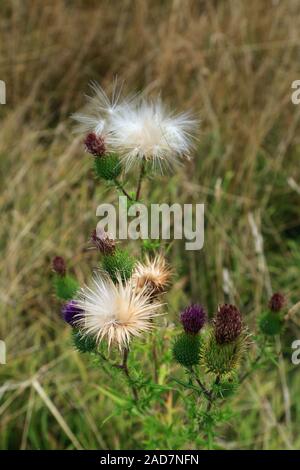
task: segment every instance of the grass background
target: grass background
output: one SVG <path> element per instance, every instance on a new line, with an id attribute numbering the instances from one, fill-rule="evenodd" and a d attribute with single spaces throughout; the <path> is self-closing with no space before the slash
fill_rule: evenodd
<path id="1" fill-rule="evenodd" d="M 80 140 L 72 134 L 70 114 L 82 106 L 90 79 L 98 80 L 109 92 L 115 74 L 126 81 L 125 90 L 129 92 L 145 88 L 150 95 L 160 92 L 164 99 L 179 110 L 189 108 L 199 113 L 202 121 L 198 147 L 193 160 L 172 177 L 160 177 L 147 183 L 144 191 L 157 201 L 202 202 L 206 204 L 205 246 L 201 252 L 185 252 L 183 243 L 175 242 L 168 257 L 179 273 L 174 287 L 168 296 L 169 314 L 161 329 L 161 358 L 167 354 L 180 309 L 191 300 L 202 302 L 212 314 L 218 303 L 227 299 L 239 305 L 250 328 L 255 330 L 257 314 L 266 306 L 271 289 L 285 291 L 291 306 L 299 300 L 300 232 L 299 108 L 291 103 L 291 83 L 299 78 L 300 6 L 298 0 L 231 0 L 227 1 L 159 0 L 51 0 L 2 0 L 0 24 L 0 78 L 7 84 L 7 105 L 0 106 L 1 206 L 0 242 L 0 338 L 7 342 L 7 365 L 0 367 L 0 449 L 138 448 L 194 448 L 194 443 L 172 440 L 184 425 L 184 403 L 175 389 L 166 393 L 159 409 L 153 409 L 151 417 L 117 413 L 116 402 L 107 395 L 108 387 L 118 386 L 71 348 L 69 330 L 60 319 L 60 306 L 52 294 L 50 259 L 54 254 L 63 254 L 80 283 L 86 280 L 91 268 L 98 264 L 97 253 L 86 250 L 88 237 L 96 223 L 95 208 L 103 201 L 113 201 L 115 196 L 93 178 L 89 157 L 83 153 Z M 291 342 L 299 337 L 300 319 L 296 315 L 288 327 L 282 345 L 284 354 L 278 365 L 261 371 L 243 384 L 232 405 L 237 417 L 220 431 L 219 443 L 222 448 L 266 449 L 299 448 L 300 440 L 298 429 L 300 369 L 290 363 Z M 164 384 L 179 369 L 165 359 L 159 372 Z M 147 343 L 138 347 L 138 359 L 150 369 L 151 365 Z"/>

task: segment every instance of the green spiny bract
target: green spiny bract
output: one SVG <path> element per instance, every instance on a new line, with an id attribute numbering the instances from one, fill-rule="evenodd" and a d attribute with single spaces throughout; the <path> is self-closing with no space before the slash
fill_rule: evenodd
<path id="1" fill-rule="evenodd" d="M 271 311 L 262 314 L 259 319 L 259 327 L 262 333 L 269 336 L 274 336 L 280 334 L 282 330 L 284 324 L 283 320 L 279 314 Z"/>
<path id="2" fill-rule="evenodd" d="M 113 254 L 105 255 L 103 258 L 102 264 L 103 268 L 109 275 L 113 281 L 113 282 L 117 282 L 118 278 L 124 281 L 131 277 L 135 262 L 134 258 L 130 256 L 128 252 L 125 250 L 116 249 Z"/>
<path id="3" fill-rule="evenodd" d="M 96 342 L 94 338 L 90 336 L 83 336 L 81 332 L 77 330 L 76 332 L 76 330 L 72 332 L 73 338 L 73 342 L 75 349 L 82 353 L 87 353 L 96 352 L 97 348 L 97 346 Z"/>
<path id="4" fill-rule="evenodd" d="M 177 362 L 183 366 L 188 368 L 199 363 L 200 351 L 200 335 L 193 335 L 185 333 L 180 334 L 175 340 L 173 347 L 173 354 L 174 358 Z"/>
<path id="5" fill-rule="evenodd" d="M 73 299 L 75 295 L 79 288 L 79 286 L 75 278 L 65 275 L 67 276 L 62 277 L 58 275 L 55 275 L 54 281 L 54 285 L 56 294 L 57 297 L 63 300 L 68 300 Z"/>
<path id="6" fill-rule="evenodd" d="M 122 169 L 118 156 L 116 154 L 110 153 L 111 154 L 104 155 L 100 157 L 96 157 L 94 161 L 95 168 L 95 172 L 98 178 L 102 178 L 106 180 L 113 180 L 117 178 L 120 174 Z"/>
<path id="7" fill-rule="evenodd" d="M 229 378 L 232 377 L 239 365 L 245 348 L 246 337 L 243 333 L 234 341 L 230 343 L 219 344 L 216 339 L 215 333 L 213 328 L 210 328 L 203 341 L 200 353 L 201 359 L 201 363 L 207 372 L 215 374 L 216 376 Z"/>

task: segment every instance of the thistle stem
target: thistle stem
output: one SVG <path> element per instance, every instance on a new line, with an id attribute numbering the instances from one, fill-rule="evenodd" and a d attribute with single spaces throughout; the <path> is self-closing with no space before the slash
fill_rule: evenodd
<path id="1" fill-rule="evenodd" d="M 205 411 L 209 412 L 211 410 L 215 397 L 213 391 L 213 386 L 212 388 L 209 392 L 209 397 L 207 406 L 207 410 Z M 220 382 L 220 376 L 217 376 L 215 381 L 214 385 L 218 385 Z"/>
<path id="2" fill-rule="evenodd" d="M 127 378 L 131 387 L 134 399 L 137 403 L 138 399 L 138 394 L 137 390 L 133 384 L 132 386 L 131 379 L 131 378 L 128 367 L 128 359 L 129 349 L 127 348 L 125 348 L 123 354 L 123 359 L 122 364 L 118 367 L 123 371 Z"/>
<path id="3" fill-rule="evenodd" d="M 201 381 L 192 367 L 190 368 L 192 375 L 199 386 L 201 390 L 204 394 L 209 401 L 211 398 L 211 392 L 208 390 L 206 388 Z"/>
<path id="4" fill-rule="evenodd" d="M 145 174 L 146 165 L 146 161 L 145 158 L 143 158 L 141 166 L 140 172 L 137 189 L 136 193 L 136 197 L 135 200 L 137 201 L 139 200 L 142 186 L 142 182 Z"/>
<path id="5" fill-rule="evenodd" d="M 159 367 L 158 365 L 157 348 L 156 339 L 154 335 L 152 337 L 152 351 L 153 361 L 154 373 L 154 377 L 155 383 L 158 383 L 159 378 L 158 375 L 158 371 Z"/>
<path id="6" fill-rule="evenodd" d="M 124 349 L 122 362 L 121 364 L 117 364 L 110 361 L 109 360 L 105 355 L 99 352 L 98 353 L 100 357 L 112 367 L 116 368 L 123 371 L 128 380 L 130 386 L 132 390 L 133 396 L 135 401 L 138 401 L 138 393 L 136 388 L 131 383 L 131 378 L 128 367 L 128 359 L 129 349 L 127 348 L 125 349 Z"/>
<path id="7" fill-rule="evenodd" d="M 133 199 L 128 193 L 125 189 L 123 185 L 116 179 L 113 180 L 115 185 L 119 190 L 123 192 L 123 193 L 128 199 L 132 201 Z"/>

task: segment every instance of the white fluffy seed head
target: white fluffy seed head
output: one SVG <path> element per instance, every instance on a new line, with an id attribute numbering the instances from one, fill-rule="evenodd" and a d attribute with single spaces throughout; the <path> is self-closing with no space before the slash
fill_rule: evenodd
<path id="1" fill-rule="evenodd" d="M 162 304 L 152 303 L 149 295 L 145 289 L 138 291 L 133 285 L 131 280 L 124 284 L 119 280 L 115 285 L 108 276 L 103 277 L 98 274 L 93 279 L 91 286 L 86 286 L 82 288 L 76 303 L 85 312 L 78 319 L 76 323 L 84 335 L 92 335 L 98 343 L 105 338 L 110 346 L 115 343 L 120 349 L 128 347 L 131 338 L 139 336 L 153 327 L 153 318 L 159 315 L 158 311 Z"/>
<path id="2" fill-rule="evenodd" d="M 136 163 L 144 159 L 152 162 L 153 168 L 161 171 L 165 168 L 172 168 L 183 157 L 189 155 L 192 145 L 192 133 L 196 126 L 196 122 L 189 113 L 184 113 L 177 115 L 172 115 L 163 104 L 160 99 L 154 101 L 138 100 L 132 105 L 125 104 L 119 107 L 116 113 L 111 116 L 110 125 L 110 133 L 108 137 L 108 142 L 123 159 L 125 161 L 127 169 Z"/>
<path id="3" fill-rule="evenodd" d="M 143 99 L 139 96 L 121 99 L 121 88 L 115 83 L 112 99 L 109 100 L 103 89 L 94 83 L 92 87 L 95 95 L 90 97 L 86 112 L 73 115 L 73 118 L 79 122 L 79 130 L 86 132 L 93 132 L 104 137 L 107 150 L 118 153 L 125 163 L 125 167 L 127 170 L 144 159 L 151 162 L 154 169 L 163 172 L 164 169 L 171 169 L 185 157 L 189 157 L 193 144 L 193 135 L 198 125 L 197 120 L 189 113 L 174 114 L 170 112 L 160 99 L 152 100 Z"/>
<path id="4" fill-rule="evenodd" d="M 172 270 L 168 265 L 164 257 L 160 254 L 151 259 L 147 256 L 144 262 L 138 262 L 136 263 L 132 277 L 134 286 L 138 289 L 146 289 L 153 298 L 166 291 L 169 285 L 172 274 Z"/>

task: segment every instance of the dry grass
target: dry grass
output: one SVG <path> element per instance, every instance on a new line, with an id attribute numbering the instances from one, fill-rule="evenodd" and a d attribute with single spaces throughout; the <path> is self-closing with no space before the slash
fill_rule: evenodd
<path id="1" fill-rule="evenodd" d="M 132 432 L 130 421 L 115 418 L 102 425 L 114 404 L 97 389 L 101 375 L 98 370 L 90 371 L 85 362 L 68 345 L 69 332 L 58 319 L 59 308 L 51 289 L 49 262 L 54 253 L 65 254 L 80 282 L 97 261 L 94 254 L 85 252 L 86 240 L 96 221 L 95 210 L 100 201 L 113 197 L 96 184 L 91 175 L 89 161 L 83 154 L 79 141 L 72 136 L 69 115 L 82 105 L 89 80 L 95 79 L 109 89 L 115 74 L 125 80 L 128 91 L 144 88 L 150 93 L 162 92 L 163 97 L 178 108 L 192 107 L 202 118 L 202 130 L 195 159 L 186 169 L 167 181 L 167 187 L 148 183 L 154 199 L 204 202 L 206 206 L 206 240 L 203 252 L 187 255 L 182 245 L 174 244 L 170 259 L 180 271 L 184 292 L 170 295 L 172 318 L 187 298 L 201 300 L 212 311 L 224 297 L 236 301 L 243 309 L 251 326 L 255 325 L 255 317 L 265 303 L 271 288 L 287 291 L 291 304 L 299 300 L 300 234 L 299 193 L 287 183 L 290 177 L 299 185 L 299 130 L 300 108 L 290 103 L 291 82 L 299 78 L 300 8 L 298 0 L 209 1 L 183 0 L 166 1 L 90 0 L 73 1 L 3 0 L 1 4 L 0 35 L 0 78 L 7 83 L 7 106 L 0 106 L 1 208 L 0 242 L 2 254 L 0 264 L 0 294 L 1 302 L 0 335 L 7 343 L 9 364 L 0 367 L 0 448 L 132 448 L 142 441 L 141 434 Z M 300 334 L 296 323 L 290 326 L 284 350 L 287 356 L 278 373 L 272 368 L 244 385 L 235 405 L 243 412 L 236 431 L 229 429 L 224 436 L 223 446 L 235 448 L 297 448 L 300 444 L 296 426 L 300 411 L 297 396 L 299 380 L 296 369 L 289 366 L 290 342 Z M 179 406 L 169 396 L 165 412 L 160 418 L 164 423 Z M 260 235 L 265 243 L 258 247 Z"/>

